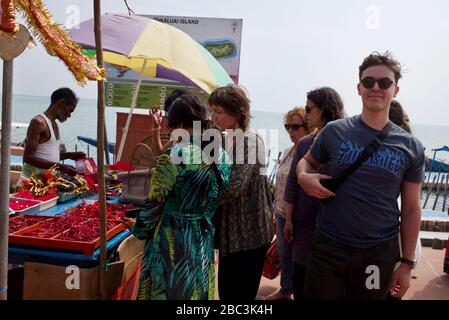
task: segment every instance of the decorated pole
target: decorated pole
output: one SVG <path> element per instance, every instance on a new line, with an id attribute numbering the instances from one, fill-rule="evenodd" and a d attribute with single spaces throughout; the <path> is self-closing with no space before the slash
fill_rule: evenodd
<path id="1" fill-rule="evenodd" d="M 26 47 L 30 38 L 28 31 L 24 26 L 20 25 L 20 28 L 15 32 L 14 37 L 10 39 L 6 36 L 0 38 L 0 55 L 3 60 L 3 75 L 2 108 L 1 147 L 0 194 L 0 300 L 7 300 L 7 295 L 8 256 L 8 240 L 9 208 L 10 177 L 11 133 L 12 111 L 12 95 L 13 73 L 13 59 L 21 54 Z"/>
<path id="2" fill-rule="evenodd" d="M 104 80 L 100 80 L 96 82 L 98 83 L 97 110 L 98 115 L 97 124 L 97 148 L 98 170 L 99 197 L 100 209 L 100 244 L 101 244 L 99 283 L 99 288 L 101 299 L 105 300 L 107 298 L 106 281 L 107 264 L 106 259 L 107 250 L 106 243 L 106 206 L 104 170 L 104 163 L 103 159 L 105 150 L 105 117 L 104 94 Z M 101 31 L 101 9 L 100 0 L 94 0 L 94 26 L 97 64 L 98 68 L 103 68 L 103 55 Z"/>
<path id="3" fill-rule="evenodd" d="M 7 285 L 8 263 L 8 231 L 9 211 L 10 165 L 11 128 L 12 114 L 11 116 L 12 94 L 12 82 L 13 60 L 4 60 L 3 65 L 3 86 L 2 109 L 1 149 L 0 198 L 0 255 L 0 300 L 7 300 Z"/>

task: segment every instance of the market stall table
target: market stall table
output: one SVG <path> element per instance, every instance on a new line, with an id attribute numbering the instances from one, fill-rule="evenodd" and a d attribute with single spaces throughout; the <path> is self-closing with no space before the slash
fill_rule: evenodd
<path id="1" fill-rule="evenodd" d="M 28 261 L 46 263 L 57 265 L 69 265 L 71 264 L 86 268 L 97 266 L 99 262 L 100 250 L 98 247 L 92 255 L 88 256 L 80 253 L 63 250 L 43 248 L 27 246 L 15 245 L 9 244 L 9 264 L 23 264 Z M 55 216 L 62 215 L 68 210 L 82 204 L 83 199 L 78 198 L 57 205 L 53 207 L 40 212 L 39 215 L 46 216 Z M 116 235 L 107 242 L 107 248 L 108 254 L 114 251 L 123 240 L 127 238 L 130 234 L 129 230 L 124 230 Z M 84 199 L 89 202 L 97 201 L 97 195 L 95 194 L 84 198 Z M 115 199 L 109 200 L 110 203 L 117 203 L 118 201 L 116 197 Z"/>
<path id="2" fill-rule="evenodd" d="M 100 248 L 97 248 L 92 255 L 85 255 L 79 252 L 65 250 L 16 245 L 10 244 L 8 249 L 9 255 L 9 264 L 25 265 L 24 288 L 23 298 L 28 299 L 52 299 L 56 297 L 66 299 L 97 299 L 96 290 L 92 289 L 92 283 L 96 283 L 99 269 Z M 79 268 L 83 274 L 84 282 L 89 284 L 88 292 L 78 290 L 79 292 L 68 291 L 59 283 L 70 275 L 64 270 L 69 266 L 75 266 Z M 74 199 L 40 212 L 39 215 L 46 216 L 55 216 L 62 215 L 68 210 L 82 203 L 83 199 Z M 115 262 L 114 255 L 121 242 L 130 236 L 128 229 L 120 232 L 107 241 L 107 248 L 108 258 Z M 116 277 L 123 272 L 123 261 L 121 266 L 117 266 L 117 262 L 109 265 Z M 86 198 L 86 201 L 91 202 L 97 200 L 97 195 L 93 195 Z M 114 279 L 115 287 L 119 285 L 122 279 Z M 109 203 L 117 203 L 117 198 L 113 199 L 109 199 Z M 57 281 L 56 285 L 51 282 Z M 41 283 L 46 283 L 45 287 Z"/>

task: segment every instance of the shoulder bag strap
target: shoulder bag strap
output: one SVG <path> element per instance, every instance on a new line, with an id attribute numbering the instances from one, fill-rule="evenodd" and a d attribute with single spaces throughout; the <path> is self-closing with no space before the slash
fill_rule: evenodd
<path id="1" fill-rule="evenodd" d="M 360 157 L 340 175 L 336 179 L 335 177 L 333 182 L 334 186 L 333 191 L 335 192 L 354 171 L 363 163 L 381 146 L 382 142 L 390 132 L 389 122 L 387 124 L 377 136 L 365 148 L 362 153 Z"/>

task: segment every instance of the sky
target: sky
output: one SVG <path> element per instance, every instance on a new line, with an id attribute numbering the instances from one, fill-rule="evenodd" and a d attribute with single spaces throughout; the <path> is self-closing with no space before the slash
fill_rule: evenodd
<path id="1" fill-rule="evenodd" d="M 343 98 L 347 115 L 355 115 L 361 112 L 361 100 L 357 94 L 358 68 L 364 58 L 373 51 L 391 51 L 404 67 L 403 79 L 399 81 L 400 91 L 397 97 L 408 113 L 412 122 L 424 124 L 449 125 L 449 0 L 412 1 L 408 0 L 276 0 L 223 0 L 127 0 L 130 6 L 136 14 L 170 15 L 243 19 L 239 83 L 246 88 L 252 102 L 251 106 L 254 110 L 274 112 L 285 112 L 295 106 L 305 106 L 307 92 L 320 86 L 330 86 L 337 90 Z M 72 75 L 61 61 L 48 55 L 39 42 L 37 47 L 26 51 L 14 61 L 14 94 L 49 96 L 52 91 L 62 86 L 70 86 L 81 98 L 96 98 L 96 83 L 91 83 L 84 87 L 78 87 Z M 53 15 L 54 21 L 64 25 L 73 24 L 74 11 L 79 13 L 80 22 L 93 17 L 93 1 L 83 0 L 46 0 L 45 4 Z M 123 0 L 102 1 L 102 13 L 128 13 Z"/>

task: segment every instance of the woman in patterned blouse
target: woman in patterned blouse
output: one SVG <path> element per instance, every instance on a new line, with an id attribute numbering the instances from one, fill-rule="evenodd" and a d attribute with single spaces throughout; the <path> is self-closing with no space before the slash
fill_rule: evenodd
<path id="1" fill-rule="evenodd" d="M 221 300 L 239 299 L 246 300 L 255 300 L 262 275 L 265 256 L 273 235 L 273 208 L 266 175 L 265 148 L 263 141 L 255 131 L 249 129 L 250 111 L 249 99 L 241 88 L 233 86 L 217 88 L 209 97 L 209 104 L 213 112 L 212 119 L 219 128 L 227 133 L 225 149 L 233 161 L 230 184 L 225 194 L 222 198 L 216 216 L 220 218 L 216 232 L 216 245 L 219 249 L 218 289 Z"/>
<path id="2" fill-rule="evenodd" d="M 291 164 L 296 149 L 296 145 L 299 140 L 311 132 L 305 120 L 305 108 L 296 107 L 286 113 L 284 117 L 284 126 L 289 135 L 293 145 L 283 151 L 283 155 L 278 165 L 276 176 L 275 203 L 276 229 L 276 240 L 277 250 L 280 258 L 281 270 L 280 289 L 274 293 L 266 297 L 265 300 L 291 300 L 292 294 L 292 285 L 293 263 L 290 244 L 284 241 L 284 237 L 283 232 L 286 220 L 286 203 L 283 198 L 287 179 Z"/>

